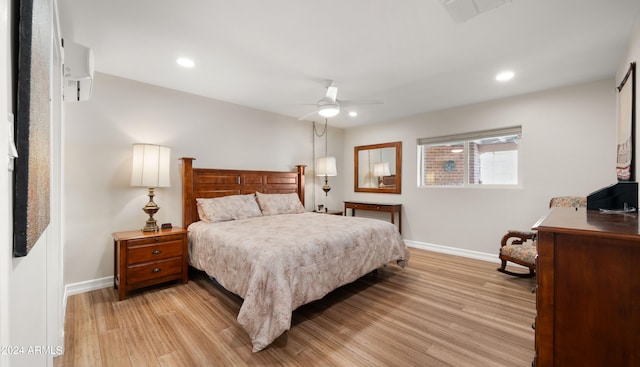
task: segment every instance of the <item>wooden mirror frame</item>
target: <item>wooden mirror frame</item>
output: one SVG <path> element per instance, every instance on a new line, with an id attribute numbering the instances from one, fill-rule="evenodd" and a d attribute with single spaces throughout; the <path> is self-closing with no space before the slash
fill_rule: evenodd
<path id="1" fill-rule="evenodd" d="M 401 193 L 401 178 L 402 156 L 402 142 L 390 142 L 392 143 L 372 144 L 374 145 L 358 146 L 354 147 L 354 191 L 357 192 L 384 193 L 399 194 Z M 385 186 L 379 187 L 360 187 L 359 182 L 360 171 L 359 170 L 359 153 L 363 151 L 381 149 L 385 148 L 395 148 L 395 171 L 388 177 L 391 179 L 395 178 L 395 185 L 386 187 Z"/>

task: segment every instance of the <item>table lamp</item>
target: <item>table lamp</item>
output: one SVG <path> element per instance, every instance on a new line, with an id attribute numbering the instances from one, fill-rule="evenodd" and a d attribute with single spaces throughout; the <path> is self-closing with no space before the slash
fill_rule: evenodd
<path id="1" fill-rule="evenodd" d="M 131 182 L 131 186 L 142 187 L 148 187 L 148 191 L 149 201 L 142 210 L 149 216 L 143 229 L 144 232 L 158 231 L 157 223 L 153 216 L 160 209 L 153 200 L 155 187 L 170 187 L 170 148 L 162 146 L 149 144 L 133 144 L 133 158 Z"/>

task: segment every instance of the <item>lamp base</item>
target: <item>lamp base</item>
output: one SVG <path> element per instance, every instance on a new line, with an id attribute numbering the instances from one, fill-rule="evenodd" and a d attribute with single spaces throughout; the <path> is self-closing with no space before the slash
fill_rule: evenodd
<path id="1" fill-rule="evenodd" d="M 147 219 L 145 227 L 141 230 L 144 232 L 156 232 L 160 229 L 157 225 L 157 221 L 152 217 L 160 208 L 153 202 L 154 192 L 154 188 L 149 188 L 149 192 L 148 194 L 149 198 L 149 202 L 142 209 L 145 213 L 149 215 L 149 218 Z"/>
<path id="2" fill-rule="evenodd" d="M 386 184 L 385 186 L 383 178 L 381 175 L 379 178 L 378 176 L 378 188 L 386 188 Z"/>
<path id="3" fill-rule="evenodd" d="M 157 225 L 157 221 L 153 218 L 151 214 L 150 215 L 148 220 L 147 218 L 146 224 L 142 230 L 144 232 L 156 232 L 160 229 L 159 228 Z"/>
<path id="4" fill-rule="evenodd" d="M 325 193 L 325 196 L 328 196 L 328 192 L 332 189 L 331 188 L 328 183 L 328 177 L 329 176 L 325 175 L 325 183 L 322 188 L 322 189 Z"/>

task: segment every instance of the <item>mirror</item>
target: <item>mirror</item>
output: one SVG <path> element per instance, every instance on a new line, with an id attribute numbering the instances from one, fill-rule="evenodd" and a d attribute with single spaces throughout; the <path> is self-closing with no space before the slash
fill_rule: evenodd
<path id="1" fill-rule="evenodd" d="M 354 159 L 355 163 L 354 178 L 355 178 L 354 189 L 357 192 L 390 193 L 397 194 L 401 194 L 401 168 L 402 142 L 386 143 L 354 147 Z"/>

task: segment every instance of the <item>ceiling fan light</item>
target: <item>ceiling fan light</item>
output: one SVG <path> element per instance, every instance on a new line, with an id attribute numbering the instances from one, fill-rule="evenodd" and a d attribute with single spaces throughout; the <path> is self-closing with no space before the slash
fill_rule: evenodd
<path id="1" fill-rule="evenodd" d="M 318 113 L 323 117 L 328 118 L 336 116 L 339 112 L 339 105 L 327 104 L 326 105 L 322 105 L 318 107 Z"/>

